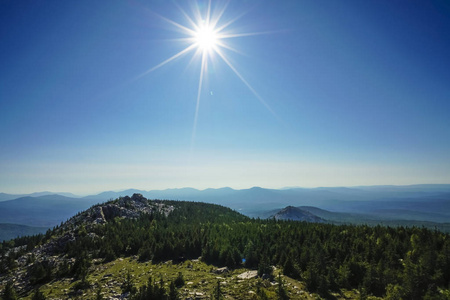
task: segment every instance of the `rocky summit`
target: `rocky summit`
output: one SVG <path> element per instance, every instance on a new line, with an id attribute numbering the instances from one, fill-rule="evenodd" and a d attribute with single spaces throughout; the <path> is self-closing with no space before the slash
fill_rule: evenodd
<path id="1" fill-rule="evenodd" d="M 39 274 L 51 270 L 60 270 L 74 265 L 76 259 L 66 254 L 71 251 L 71 247 L 88 238 L 93 241 L 102 239 L 102 237 L 95 233 L 94 227 L 113 221 L 124 219 L 135 219 L 146 214 L 148 215 L 158 213 L 166 216 L 171 213 L 175 208 L 171 205 L 167 205 L 158 200 L 152 201 L 148 200 L 140 194 L 134 194 L 131 197 L 127 196 L 101 204 L 95 205 L 87 210 L 79 213 L 60 225 L 51 230 L 49 230 L 41 242 L 34 247 L 25 245 L 22 245 L 12 248 L 2 256 L 2 259 L 9 257 L 16 257 L 17 258 L 8 265 L 4 261 L 2 268 L 8 272 L 0 272 L 0 285 L 5 286 L 8 282 L 12 281 L 15 288 L 19 294 L 24 294 L 28 292 L 32 289 L 34 284 L 44 280 L 45 274 Z M 7 269 L 14 269 L 12 272 Z"/>

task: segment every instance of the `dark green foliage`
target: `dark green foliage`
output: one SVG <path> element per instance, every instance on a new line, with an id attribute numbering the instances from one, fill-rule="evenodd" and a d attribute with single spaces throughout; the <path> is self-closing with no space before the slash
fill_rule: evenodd
<path id="1" fill-rule="evenodd" d="M 262 279 L 267 279 L 272 280 L 273 278 L 273 269 L 271 265 L 270 266 L 270 261 L 265 254 L 264 254 L 259 262 L 258 269 L 258 276 L 264 278 Z"/>
<path id="2" fill-rule="evenodd" d="M 96 298 L 94 299 L 98 300 L 102 300 L 104 299 L 102 295 L 102 290 L 101 285 L 99 285 L 96 291 Z"/>
<path id="3" fill-rule="evenodd" d="M 58 267 L 56 274 L 56 277 L 59 278 L 65 277 L 69 275 L 70 275 L 71 271 L 71 267 L 67 260 L 64 260 Z"/>
<path id="4" fill-rule="evenodd" d="M 155 286 L 155 299 L 167 299 L 168 295 L 167 296 L 167 292 L 164 287 L 164 282 L 162 277 L 161 276 L 159 284 L 156 288 Z"/>
<path id="5" fill-rule="evenodd" d="M 11 272 L 12 271 L 17 268 L 17 263 L 15 260 L 15 259 L 17 255 L 11 254 L 6 257 L 2 258 L 2 259 L 0 262 L 0 274 L 7 273 Z"/>
<path id="6" fill-rule="evenodd" d="M 299 270 L 297 265 L 294 260 L 291 256 L 288 256 L 285 261 L 283 265 L 283 274 L 295 279 L 301 279 L 300 271 Z"/>
<path id="7" fill-rule="evenodd" d="M 214 300 L 218 300 L 223 299 L 222 292 L 220 284 L 220 282 L 221 281 L 217 280 L 217 285 L 215 286 L 213 294 L 213 298 Z"/>
<path id="8" fill-rule="evenodd" d="M 401 300 L 404 293 L 402 288 L 398 285 L 396 285 L 388 284 L 388 285 L 386 288 L 386 299 L 389 300 Z"/>
<path id="9" fill-rule="evenodd" d="M 148 300 L 146 299 L 158 300 L 179 299 L 178 293 L 174 284 L 172 282 L 169 288 L 169 295 L 164 287 L 164 282 L 162 278 L 161 278 L 159 283 L 153 282 L 152 277 L 150 277 L 146 285 L 142 286 L 137 292 L 131 295 L 131 300 Z M 168 298 L 170 297 L 176 297 L 174 298 Z"/>
<path id="10" fill-rule="evenodd" d="M 12 281 L 9 281 L 6 285 L 3 292 L 2 297 L 3 295 L 3 300 L 14 300 L 18 299 L 14 286 Z"/>
<path id="11" fill-rule="evenodd" d="M 48 282 L 53 278 L 52 273 L 52 267 L 48 261 L 44 261 L 40 262 L 36 262 L 29 267 L 28 269 L 28 273 L 30 277 L 30 283 L 33 284 L 40 284 Z"/>
<path id="12" fill-rule="evenodd" d="M 258 299 L 263 300 L 269 300 L 269 299 L 266 293 L 262 287 L 261 286 L 260 281 L 259 284 L 257 286 L 257 290 L 256 294 L 258 298 Z"/>
<path id="13" fill-rule="evenodd" d="M 87 289 L 90 288 L 90 283 L 87 278 L 84 278 L 79 281 L 73 286 L 74 291 Z"/>
<path id="14" fill-rule="evenodd" d="M 366 292 L 365 288 L 361 287 L 359 289 L 359 295 L 358 300 L 367 300 L 367 290 Z"/>
<path id="15" fill-rule="evenodd" d="M 168 298 L 170 300 L 176 300 L 180 299 L 178 293 L 177 289 L 174 282 L 171 282 L 169 287 L 169 291 Z"/>
<path id="16" fill-rule="evenodd" d="M 42 292 L 41 293 L 39 289 L 36 289 L 35 293 L 33 295 L 32 300 L 45 300 L 46 298 Z"/>
<path id="17" fill-rule="evenodd" d="M 117 257 L 113 249 L 110 244 L 106 244 L 100 251 L 99 256 L 104 258 L 104 262 L 109 262 L 115 260 Z"/>
<path id="18" fill-rule="evenodd" d="M 147 284 L 140 287 L 138 292 L 133 296 L 130 298 L 133 300 L 139 300 L 154 299 L 156 294 L 155 291 L 158 288 L 153 284 L 152 277 L 149 277 Z"/>
<path id="19" fill-rule="evenodd" d="M 130 272 L 128 270 L 126 277 L 126 278 L 121 287 L 123 293 L 130 293 L 131 295 L 135 294 L 137 290 L 135 286 L 134 285 L 132 277 Z"/>
<path id="20" fill-rule="evenodd" d="M 258 265 L 258 260 L 259 262 L 258 256 L 258 252 L 257 254 L 256 248 L 254 244 L 251 240 L 249 240 L 246 245 L 244 249 L 245 267 L 250 268 L 256 268 Z"/>
<path id="21" fill-rule="evenodd" d="M 148 243 L 144 243 L 143 247 L 139 250 L 139 261 L 143 262 L 147 261 L 152 260 L 153 256 L 152 249 L 151 250 L 151 245 Z"/>
<path id="22" fill-rule="evenodd" d="M 75 263 L 73 265 L 71 269 L 71 273 L 73 274 L 75 278 L 80 279 L 83 281 L 86 279 L 88 272 L 89 266 L 90 268 L 91 262 L 89 256 L 86 251 L 81 251 L 83 252 L 78 253 L 75 259 Z"/>
<path id="23" fill-rule="evenodd" d="M 70 270 L 70 272 L 75 278 L 80 280 L 74 287 L 75 290 L 84 289 L 86 289 L 90 287 L 90 283 L 87 277 L 88 275 L 89 268 L 91 264 L 90 258 L 88 254 L 84 251 L 83 251 L 79 253 L 78 254 L 75 259 L 75 262 Z"/>
<path id="24" fill-rule="evenodd" d="M 36 258 L 34 254 L 32 253 L 31 255 L 27 257 L 27 259 L 26 264 L 28 265 L 34 263 L 36 260 Z"/>
<path id="25" fill-rule="evenodd" d="M 180 287 L 184 286 L 185 282 L 183 276 L 181 272 L 180 271 L 177 277 L 174 282 L 175 286 L 179 288 Z"/>
<path id="26" fill-rule="evenodd" d="M 285 300 L 289 299 L 286 289 L 285 289 L 283 281 L 280 275 L 278 277 L 277 283 L 278 281 L 277 296 L 279 300 Z"/>

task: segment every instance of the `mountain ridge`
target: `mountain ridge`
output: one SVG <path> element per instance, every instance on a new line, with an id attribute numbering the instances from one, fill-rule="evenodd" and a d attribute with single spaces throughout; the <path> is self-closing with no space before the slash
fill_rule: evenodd
<path id="1" fill-rule="evenodd" d="M 275 219 L 276 220 L 283 220 L 302 221 L 316 223 L 324 223 L 327 221 L 317 216 L 306 210 L 304 210 L 300 208 L 291 206 L 287 206 L 272 216 L 270 217 Z"/>
<path id="2" fill-rule="evenodd" d="M 391 186 L 345 187 L 295 188 L 282 190 L 257 187 L 246 189 L 236 190 L 228 187 L 222 188 L 211 188 L 200 190 L 189 188 L 158 190 L 143 191 L 136 189 L 129 189 L 117 192 L 107 191 L 94 195 L 78 198 L 68 197 L 49 192 L 48 196 L 40 194 L 48 192 L 34 193 L 30 195 L 40 195 L 37 197 L 27 196 L 0 202 L 0 223 L 8 223 L 49 228 L 58 224 L 80 211 L 89 208 L 91 205 L 135 193 L 139 193 L 149 199 L 170 199 L 201 202 L 217 204 L 229 207 L 251 217 L 266 217 L 270 216 L 269 212 L 273 212 L 287 206 L 301 207 L 306 206 L 316 207 L 330 212 L 354 214 L 358 217 L 346 215 L 343 219 L 350 220 L 357 220 L 359 225 L 363 216 L 370 222 L 375 221 L 391 221 L 396 219 L 420 222 L 429 222 L 448 223 L 450 219 L 450 184 L 431 185 Z M 0 194 L 0 198 L 11 197 L 11 194 Z"/>
<path id="3" fill-rule="evenodd" d="M 401 191 L 409 190 L 407 191 L 417 193 L 425 190 L 426 193 L 433 192 L 450 192 L 450 184 L 413 184 L 409 185 L 385 185 L 353 186 L 321 187 L 301 187 L 299 186 L 278 188 L 266 188 L 257 186 L 241 189 L 236 189 L 229 187 L 212 188 L 198 189 L 190 187 L 159 189 L 146 190 L 133 188 L 116 191 L 105 191 L 95 194 L 89 194 L 85 196 L 82 196 L 68 192 L 53 192 L 49 191 L 28 193 L 26 194 L 13 194 L 0 192 L 0 201 L 4 201 L 4 199 L 12 200 L 18 198 L 28 196 L 34 197 L 55 194 L 75 198 L 92 198 L 106 195 L 106 193 L 115 195 L 120 194 L 127 194 L 140 193 L 144 196 L 146 193 L 159 192 L 184 191 L 188 190 L 201 192 L 208 191 L 218 191 L 222 190 L 237 191 L 242 191 L 256 189 L 280 191 L 298 190 L 307 191 L 321 191 L 325 190 L 330 191 L 373 191 L 384 192 Z"/>

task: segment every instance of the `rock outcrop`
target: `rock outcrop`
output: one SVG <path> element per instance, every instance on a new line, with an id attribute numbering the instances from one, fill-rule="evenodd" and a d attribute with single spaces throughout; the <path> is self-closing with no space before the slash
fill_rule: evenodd
<path id="1" fill-rule="evenodd" d="M 323 223 L 326 221 L 325 220 L 305 210 L 295 207 L 291 206 L 287 206 L 289 207 L 284 208 L 274 215 L 272 217 L 278 220 L 288 220 L 301 221 L 317 223 Z"/>
<path id="2" fill-rule="evenodd" d="M 135 194 L 131 197 L 127 196 L 101 204 L 98 204 L 74 216 L 57 228 L 53 230 L 52 235 L 47 241 L 22 255 L 16 259 L 17 267 L 11 274 L 0 274 L 0 284 L 5 285 L 12 278 L 14 278 L 14 286 L 19 293 L 30 290 L 31 288 L 30 277 L 27 271 L 36 264 L 44 264 L 56 270 L 62 264 L 73 265 L 75 258 L 69 258 L 64 254 L 71 243 L 76 243 L 77 239 L 87 237 L 93 240 L 102 238 L 95 234 L 93 229 L 97 226 L 101 226 L 117 218 L 137 218 L 145 214 L 158 213 L 168 215 L 174 210 L 173 206 L 165 204 L 157 200 L 153 201 L 147 199 L 140 194 Z M 11 252 L 19 253 L 19 251 L 25 252 L 26 246 L 12 248 Z"/>

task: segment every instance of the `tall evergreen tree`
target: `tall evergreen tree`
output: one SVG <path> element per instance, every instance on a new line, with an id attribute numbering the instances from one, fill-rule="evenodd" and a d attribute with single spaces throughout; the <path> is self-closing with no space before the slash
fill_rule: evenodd
<path id="1" fill-rule="evenodd" d="M 217 282 L 216 286 L 214 290 L 213 297 L 214 300 L 219 300 L 223 299 L 220 283 L 220 282 L 218 279 Z"/>
<path id="2" fill-rule="evenodd" d="M 284 286 L 284 284 L 280 274 L 278 276 L 278 281 L 277 279 L 278 284 L 277 293 L 277 298 L 280 300 L 287 300 L 289 299 L 289 295 L 288 297 L 287 292 Z"/>
<path id="3" fill-rule="evenodd" d="M 174 282 L 172 280 L 169 287 L 169 292 L 168 299 L 171 300 L 176 300 L 180 299 L 178 293 L 177 289 Z"/>
<path id="4" fill-rule="evenodd" d="M 3 300 L 14 300 L 18 299 L 14 286 L 12 281 L 9 281 L 6 285 L 3 292 Z"/>
<path id="5" fill-rule="evenodd" d="M 42 292 L 38 289 L 36 289 L 34 294 L 33 295 L 32 300 L 45 300 L 46 298 Z"/>

